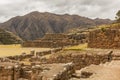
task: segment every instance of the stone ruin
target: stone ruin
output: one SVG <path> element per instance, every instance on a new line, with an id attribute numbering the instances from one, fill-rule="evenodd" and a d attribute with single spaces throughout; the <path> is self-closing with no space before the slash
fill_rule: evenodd
<path id="1" fill-rule="evenodd" d="M 109 49 L 101 50 L 97 49 L 93 50 L 89 49 L 81 51 L 66 51 L 62 48 L 54 48 L 51 50 L 39 52 L 31 51 L 31 53 L 30 54 L 22 53 L 21 55 L 13 56 L 8 56 L 4 58 L 0 58 L 0 80 L 89 80 L 89 77 L 93 75 L 93 73 L 89 68 L 95 67 L 99 67 L 99 65 L 103 65 L 114 60 L 115 61 L 116 61 L 120 60 L 120 50 L 113 50 Z M 102 30 L 97 30 L 90 32 L 88 46 L 94 48 L 115 48 L 115 49 L 119 48 L 119 30 L 115 29 L 106 29 Z M 52 43 L 54 42 L 65 42 L 69 40 L 71 41 L 73 39 L 77 41 L 73 43 L 79 42 L 80 44 L 79 39 L 81 39 L 81 35 L 79 38 L 77 35 L 64 35 L 62 34 L 49 36 L 52 34 L 48 34 L 41 39 L 35 40 L 36 44 L 33 41 L 29 43 L 24 43 L 23 46 L 28 47 L 28 46 L 31 47 L 52 47 L 55 45 L 55 47 L 61 47 L 61 45 L 56 46 L 56 45 Z M 41 43 L 45 41 L 47 42 L 51 41 L 51 45 L 50 44 L 46 45 Z M 39 46 L 38 42 L 40 42 L 41 46 Z M 62 47 L 65 46 L 67 45 L 62 45 Z M 91 65 L 95 65 L 96 66 L 91 66 Z M 83 35 L 82 39 L 84 37 Z M 104 41 L 104 45 L 103 43 Z"/>
<path id="2" fill-rule="evenodd" d="M 30 63 L 31 64 L 27 64 L 21 62 L 25 60 L 26 59 L 32 59 L 34 57 L 37 59 L 38 56 L 42 56 L 50 54 L 55 53 L 61 50 L 61 48 L 58 48 L 50 51 L 46 51 L 40 52 L 31 51 L 31 53 L 29 54 L 22 53 L 21 55 L 17 56 L 9 56 L 5 58 L 0 58 L 0 80 L 67 80 L 71 77 L 74 72 L 75 72 L 73 63 L 63 63 L 55 64 L 57 63 L 51 64 L 41 64 L 40 62 L 32 61 L 30 60 L 26 62 Z M 40 55 L 41 54 L 43 55 Z"/>
<path id="3" fill-rule="evenodd" d="M 73 62 L 74 64 L 75 69 L 79 70 L 79 69 L 83 68 L 92 64 L 99 65 L 99 64 L 108 62 L 112 60 L 113 59 L 115 59 L 118 57 L 116 56 L 120 57 L 120 55 L 115 55 L 114 54 L 115 58 L 113 58 L 113 55 L 108 53 L 112 52 L 108 50 L 109 51 L 100 51 L 102 52 L 96 51 L 92 51 L 91 53 L 88 49 L 88 51 L 80 51 L 82 52 L 78 51 L 72 51 L 74 52 L 70 51 L 64 51 L 59 53 L 65 53 L 63 54 L 56 53 L 52 55 L 54 56 L 49 57 L 51 58 L 44 59 L 44 57 L 40 57 L 42 58 L 37 61 L 40 61 L 42 63 L 50 64 L 48 63 L 52 64 L 53 63 L 68 63 Z M 34 60 L 32 61 L 36 61 L 37 60 Z M 111 57 L 112 55 L 112 58 L 109 57 Z M 105 54 L 102 54 L 103 53 Z"/>
<path id="4" fill-rule="evenodd" d="M 104 29 L 103 27 L 102 29 L 98 29 L 90 32 L 89 34 L 88 47 L 93 48 L 99 48 L 106 49 L 104 48 L 109 49 L 120 49 L 120 29 L 116 28 L 106 28 Z"/>
<path id="5" fill-rule="evenodd" d="M 5 66 L 0 66 L 0 80 L 68 80 L 72 75 L 75 71 L 73 65 L 74 64 L 52 64 L 36 65 L 30 65 L 28 66 L 18 65 L 11 63 L 11 65 L 9 64 L 10 65 L 5 65 L 9 63 L 7 63 L 3 62 L 5 63 L 1 63 L 0 65 L 4 65 Z M 54 69 L 55 67 L 55 71 Z"/>
<path id="6" fill-rule="evenodd" d="M 28 41 L 23 43 L 22 46 L 25 47 L 45 47 L 43 48 L 47 47 L 45 48 L 51 48 L 62 47 L 72 45 L 78 45 L 78 44 L 87 42 L 87 37 L 86 39 L 87 35 L 85 34 L 84 34 L 74 35 L 76 34 L 72 35 L 61 34 L 63 33 L 59 34 L 61 33 L 57 34 L 46 34 L 43 38 L 32 41 Z"/>
<path id="7" fill-rule="evenodd" d="M 51 50 L 40 52 L 31 51 L 31 53 L 30 54 L 22 53 L 21 55 L 15 56 L 8 56 L 4 58 L 0 58 L 0 80 L 69 80 L 72 78 L 78 78 L 80 77 L 75 74 L 75 70 L 79 70 L 83 68 L 92 64 L 98 65 L 102 63 L 109 62 L 112 60 L 120 60 L 120 56 L 117 52 L 109 50 L 101 51 L 93 51 L 89 50 L 83 51 L 65 51 L 61 48 L 56 48 Z M 93 74 L 85 73 L 87 72 L 82 72 L 81 75 L 86 78 Z M 48 56 L 49 54 L 49 58 Z M 111 55 L 111 59 L 110 57 Z"/>

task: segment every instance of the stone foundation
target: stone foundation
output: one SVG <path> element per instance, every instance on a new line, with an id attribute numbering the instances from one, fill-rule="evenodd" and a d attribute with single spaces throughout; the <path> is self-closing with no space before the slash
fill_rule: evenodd
<path id="1" fill-rule="evenodd" d="M 47 61 L 46 63 L 52 63 L 50 64 L 55 63 L 64 63 L 73 62 L 75 66 L 75 69 L 79 69 L 83 68 L 92 64 L 94 64 L 99 65 L 97 64 L 108 62 L 108 54 L 104 55 L 100 55 L 96 54 L 93 55 L 85 54 L 76 55 L 72 54 L 74 55 L 69 54 L 69 55 L 64 56 L 60 55 L 62 56 L 53 57 L 45 61 Z M 43 58 L 43 63 L 45 60 Z"/>
<path id="2" fill-rule="evenodd" d="M 33 65 L 29 66 L 17 66 L 16 68 L 16 65 L 12 66 L 8 66 L 0 67 L 0 80 L 69 80 L 74 72 L 75 72 L 74 67 L 75 66 L 71 63 L 66 63 L 68 64 L 49 64 L 41 65 L 37 65 L 31 66 Z M 56 67 L 56 71 L 55 72 L 54 67 Z M 51 73 L 52 72 L 54 73 Z"/>

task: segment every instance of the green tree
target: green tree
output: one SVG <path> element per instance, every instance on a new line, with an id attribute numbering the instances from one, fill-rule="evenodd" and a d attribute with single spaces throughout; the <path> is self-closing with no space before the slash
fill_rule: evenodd
<path id="1" fill-rule="evenodd" d="M 116 13 L 116 17 L 114 18 L 116 18 L 116 22 L 120 22 L 120 10 Z"/>

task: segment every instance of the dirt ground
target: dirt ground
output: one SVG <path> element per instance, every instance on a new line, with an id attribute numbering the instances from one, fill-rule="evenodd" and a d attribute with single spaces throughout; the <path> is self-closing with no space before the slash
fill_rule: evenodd
<path id="1" fill-rule="evenodd" d="M 29 51 L 35 50 L 37 52 L 48 50 L 50 50 L 50 48 L 24 48 L 20 46 L 22 45 L 0 45 L 0 57 L 10 56 L 19 55 L 24 52 L 28 54 L 31 52 Z"/>
<path id="2" fill-rule="evenodd" d="M 113 61 L 105 64 L 97 65 L 92 65 L 87 67 L 83 69 L 80 70 L 83 71 L 94 73 L 93 74 L 93 75 L 88 78 L 74 79 L 72 80 L 120 80 L 120 75 L 119 77 L 120 73 L 120 61 Z"/>

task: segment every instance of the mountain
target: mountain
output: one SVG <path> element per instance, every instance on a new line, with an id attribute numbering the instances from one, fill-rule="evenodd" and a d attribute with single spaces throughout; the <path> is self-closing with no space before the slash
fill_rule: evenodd
<path id="1" fill-rule="evenodd" d="M 107 24 L 112 22 L 111 21 L 110 19 L 103 19 L 97 18 L 95 19 L 94 20 L 97 25 Z"/>
<path id="2" fill-rule="evenodd" d="M 4 30 L 0 29 L 0 44 L 17 44 L 22 42 L 22 39 L 15 35 L 11 32 Z"/>
<path id="3" fill-rule="evenodd" d="M 14 33 L 20 37 L 25 40 L 33 40 L 44 36 L 46 32 L 47 33 L 62 33 L 68 31 L 69 29 L 76 28 L 86 28 L 99 25 L 102 24 L 108 24 L 112 22 L 113 21 L 107 22 L 107 20 L 102 22 L 98 23 L 100 21 L 96 20 L 98 21 L 95 20 L 84 17 L 83 17 L 76 15 L 70 15 L 68 14 L 60 15 L 46 12 L 42 13 L 35 11 L 33 12 L 32 12 L 23 16 L 19 16 L 12 18 L 9 20 L 5 22 L 0 24 L 0 28 L 10 31 Z"/>

